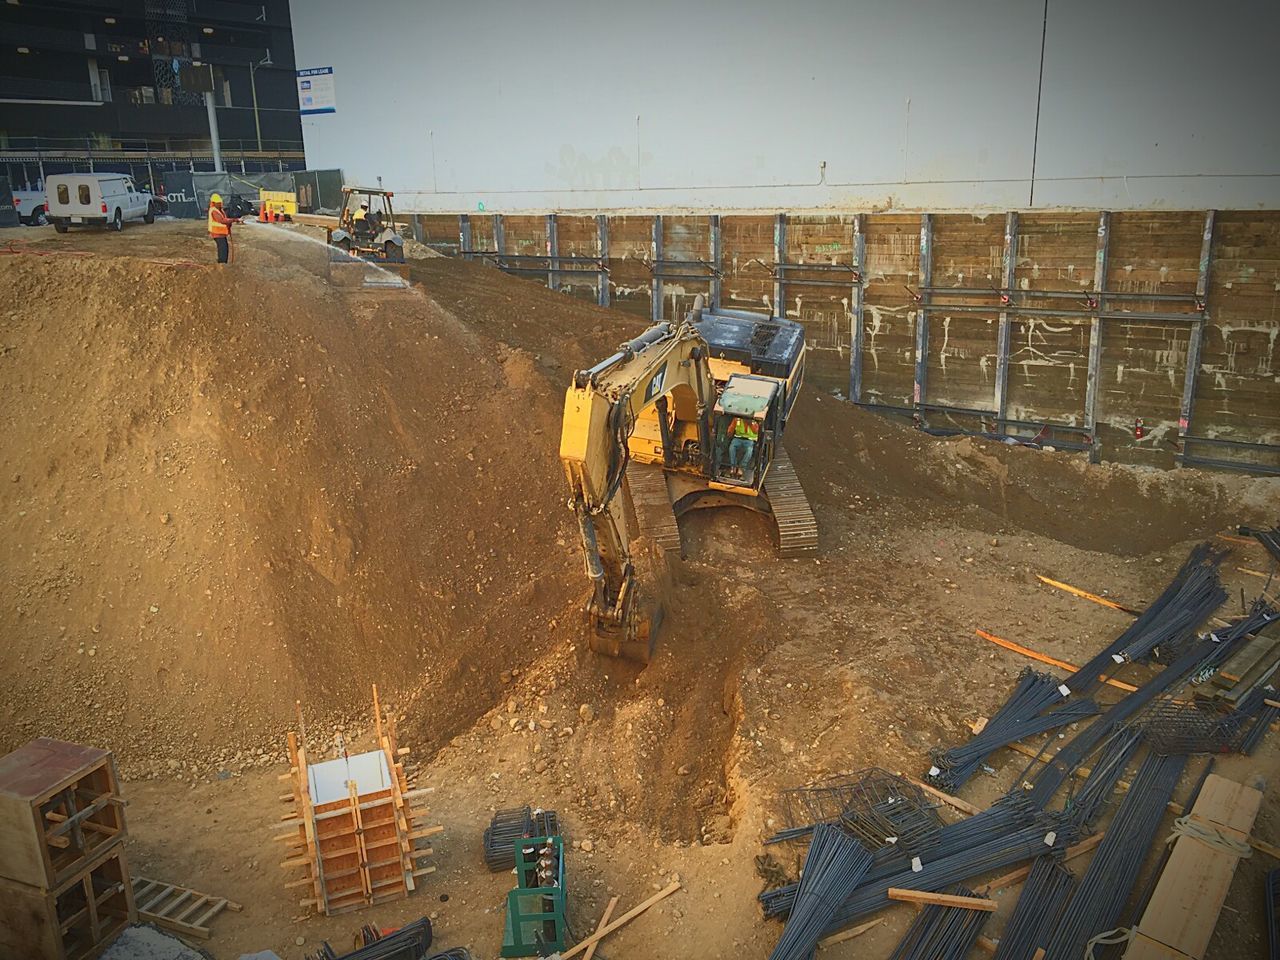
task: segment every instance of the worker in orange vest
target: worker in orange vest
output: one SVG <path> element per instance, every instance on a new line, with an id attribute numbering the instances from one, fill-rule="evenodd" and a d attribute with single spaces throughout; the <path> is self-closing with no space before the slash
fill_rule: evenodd
<path id="1" fill-rule="evenodd" d="M 214 240 L 217 252 L 217 263 L 226 264 L 230 259 L 230 249 L 231 225 L 243 222 L 238 218 L 229 218 L 222 209 L 222 199 L 219 194 L 213 193 L 210 198 L 207 220 L 209 236 Z"/>

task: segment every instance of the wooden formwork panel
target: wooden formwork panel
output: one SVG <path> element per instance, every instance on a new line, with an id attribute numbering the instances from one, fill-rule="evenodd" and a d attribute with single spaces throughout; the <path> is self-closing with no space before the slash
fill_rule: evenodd
<path id="1" fill-rule="evenodd" d="M 299 902 L 304 907 L 329 916 L 405 897 L 415 889 L 415 878 L 434 872 L 434 866 L 418 866 L 419 861 L 433 852 L 430 847 L 417 846 L 417 842 L 443 830 L 421 824 L 427 810 L 412 803 L 428 791 L 410 791 L 400 757 L 409 751 L 397 746 L 395 716 L 388 713 L 384 719 L 375 687 L 374 706 L 377 749 L 364 754 L 343 756 L 327 763 L 312 764 L 299 734 L 289 733 L 290 772 L 281 778 L 290 782 L 292 790 L 279 799 L 290 807 L 281 825 L 287 831 L 274 839 L 285 844 L 283 868 L 303 875 L 285 884 L 288 889 L 301 888 L 307 893 Z M 380 772 L 373 781 L 361 778 L 371 765 Z M 337 789 L 335 772 L 346 778 L 343 790 Z M 312 794 L 313 771 L 317 777 L 319 795 Z"/>
<path id="2" fill-rule="evenodd" d="M 456 214 L 423 214 L 418 216 L 425 244 L 443 254 L 450 256 L 457 256 L 461 250 L 460 229 L 460 217 Z"/>
<path id="3" fill-rule="evenodd" d="M 596 218 L 591 216 L 558 215 L 556 225 L 558 254 L 563 257 L 595 257 L 599 255 L 599 233 Z M 559 274 L 559 289 L 577 298 L 595 302 L 598 296 L 598 277 L 592 272 L 575 273 L 566 271 Z M 571 270 L 587 270 L 592 268 L 585 264 L 575 264 Z"/>
<path id="4" fill-rule="evenodd" d="M 1280 211 L 1218 212 L 1208 290 L 1209 321 L 1205 330 L 1191 434 L 1280 445 Z"/>
<path id="5" fill-rule="evenodd" d="M 1004 216 L 938 215 L 933 218 L 933 247 L 932 288 L 993 289 L 988 297 L 947 296 L 945 289 L 931 296 L 933 303 L 951 303 L 983 310 L 947 310 L 942 305 L 931 309 L 926 402 L 994 412 L 998 346 L 999 290 L 1001 283 L 1005 220 Z"/>
<path id="6" fill-rule="evenodd" d="M 1098 437 L 1111 456 L 1168 466 L 1173 464 L 1192 325 L 1176 321 L 1146 322 L 1108 319 L 1103 322 L 1096 417 Z M 1105 291 L 1118 294 L 1189 295 L 1196 293 L 1204 223 L 1204 212 L 1117 212 L 1111 216 Z M 1107 311 L 1191 312 L 1193 303 L 1129 298 L 1108 299 Z M 1142 418 L 1145 436 L 1140 440 L 1135 437 L 1135 420 Z"/>
<path id="7" fill-rule="evenodd" d="M 753 216 L 724 216 L 721 220 L 722 273 L 721 292 L 721 305 L 729 308 L 774 313 L 772 277 L 775 265 L 774 246 L 774 217 L 766 215 Z"/>
<path id="8" fill-rule="evenodd" d="M 640 216 L 610 216 L 608 223 L 610 304 L 619 310 L 648 319 L 651 315 L 652 288 L 652 217 Z"/>
<path id="9" fill-rule="evenodd" d="M 686 264 L 698 261 L 701 265 L 664 264 L 661 272 L 695 277 L 707 274 L 706 280 L 686 279 L 664 279 L 662 283 L 662 316 L 673 321 L 681 320 L 692 308 L 694 300 L 700 293 L 709 304 L 711 283 L 710 268 L 712 260 L 710 216 L 662 216 L 662 259 L 681 261 Z"/>
<path id="10" fill-rule="evenodd" d="M 785 262 L 791 265 L 784 270 L 788 282 L 782 289 L 784 316 L 804 324 L 808 349 L 806 379 L 818 389 L 847 392 L 849 379 L 849 357 L 854 300 L 854 274 L 847 270 L 805 269 L 798 264 L 812 264 L 816 267 L 853 267 L 854 217 L 847 216 L 797 215 L 788 217 L 785 232 Z"/>
<path id="11" fill-rule="evenodd" d="M 864 338 L 863 397 L 866 401 L 905 407 L 913 402 L 916 328 L 919 312 L 911 291 L 919 292 L 920 282 L 920 217 L 916 215 L 874 215 L 866 217 L 866 257 L 864 291 Z"/>
<path id="12" fill-rule="evenodd" d="M 472 237 L 472 251 L 495 251 L 493 217 L 487 214 L 478 215 L 470 215 L 469 220 Z"/>
<path id="13" fill-rule="evenodd" d="M 126 831 L 118 778 L 112 754 L 106 750 L 42 737 L 28 743 L 0 759 L 0 877 L 49 891 L 76 874 L 104 848 L 122 839 Z"/>
<path id="14" fill-rule="evenodd" d="M 1012 319 L 1007 412 L 1010 419 L 1082 425 L 1084 417 L 1091 322 L 1087 319 L 1019 314 Z M 1018 302 L 1028 307 L 1082 309 L 1088 291 L 1093 290 L 1098 233 L 1098 213 L 1027 213 L 1020 217 L 1013 281 Z M 1034 297 L 1034 291 L 1067 291 L 1080 290 L 1080 301 Z"/>

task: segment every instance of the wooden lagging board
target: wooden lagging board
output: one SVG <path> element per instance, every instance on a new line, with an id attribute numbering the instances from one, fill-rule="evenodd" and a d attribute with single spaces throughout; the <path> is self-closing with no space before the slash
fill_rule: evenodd
<path id="1" fill-rule="evenodd" d="M 302 730 L 289 734 L 290 773 L 281 778 L 291 780 L 293 791 L 280 799 L 292 807 L 282 823 L 288 831 L 276 838 L 286 844 L 286 858 L 281 864 L 287 871 L 302 870 L 302 876 L 287 883 L 286 888 L 303 888 L 309 895 L 299 902 L 305 908 L 332 915 L 406 897 L 415 889 L 416 879 L 436 869 L 418 862 L 433 852 L 430 847 L 419 847 L 416 843 L 444 829 L 421 825 L 427 810 L 410 805 L 428 791 L 410 791 L 400 758 L 409 751 L 397 746 L 395 716 L 388 712 L 384 719 L 376 688 L 373 693 L 378 750 L 322 763 L 309 763 Z M 343 777 L 341 795 L 335 796 L 334 772 Z"/>

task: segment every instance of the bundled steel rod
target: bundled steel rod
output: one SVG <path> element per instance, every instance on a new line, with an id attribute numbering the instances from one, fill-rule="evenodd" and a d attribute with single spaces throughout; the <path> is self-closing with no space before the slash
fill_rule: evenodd
<path id="1" fill-rule="evenodd" d="M 1238 748 L 1240 752 L 1246 755 L 1252 755 L 1271 726 L 1280 716 L 1280 708 L 1268 705 L 1264 702 L 1251 727 L 1243 734 Z M 1275 701 L 1276 693 L 1271 687 L 1263 688 L 1268 698 Z"/>
<path id="2" fill-rule="evenodd" d="M 1013 692 L 999 711 L 989 719 L 985 727 L 965 744 L 945 750 L 932 750 L 933 765 L 927 773 L 927 779 L 945 790 L 955 791 L 977 772 L 990 754 L 1014 741 L 1041 734 L 1098 713 L 1099 709 L 1094 700 L 1068 699 L 1069 689 L 1053 676 L 1026 669 L 1021 674 Z M 1057 709 L 1046 712 L 1050 707 L 1058 704 Z"/>
<path id="3" fill-rule="evenodd" d="M 551 836 L 560 834 L 557 813 L 551 810 L 532 809 L 528 806 L 517 808 L 509 808 L 496 811 L 483 835 L 484 860 L 489 870 L 495 872 L 513 869 L 515 865 L 515 842 L 526 837 Z"/>
<path id="4" fill-rule="evenodd" d="M 1196 628 L 1226 601 L 1228 594 L 1218 578 L 1218 567 L 1228 551 L 1215 549 L 1206 543 L 1194 549 L 1173 580 L 1162 593 L 1127 629 L 1111 654 L 1112 663 L 1134 661 L 1145 657 L 1158 647 L 1170 647 L 1176 650 L 1192 637 Z M 1166 652 L 1160 659 L 1169 663 L 1173 658 Z"/>
<path id="5" fill-rule="evenodd" d="M 1033 803 L 1043 809 L 1065 780 L 1113 730 L 1126 723 L 1158 696 L 1193 675 L 1214 671 L 1233 654 L 1241 641 L 1250 634 L 1280 617 L 1280 613 L 1259 600 L 1246 617 L 1218 633 L 1199 638 L 1177 659 L 1135 692 L 1131 693 L 1109 708 L 1076 736 L 1036 775 L 1030 797 Z"/>
<path id="6" fill-rule="evenodd" d="M 1065 811 L 1081 829 L 1088 829 L 1095 824 L 1110 801 L 1117 785 L 1141 741 L 1140 731 L 1124 726 L 1109 738 L 1098 753 L 1082 787 L 1067 799 Z"/>
<path id="7" fill-rule="evenodd" d="M 1113 928 L 1121 917 L 1142 865 L 1151 847 L 1168 803 L 1186 762 L 1186 756 L 1164 756 L 1150 752 L 1141 766 L 1086 871 L 1047 942 L 1036 944 L 1046 948 L 1046 960 L 1079 960 L 1089 939 Z"/>
<path id="8" fill-rule="evenodd" d="M 1039 943 L 1048 939 L 1049 934 L 1057 924 L 1069 897 L 1073 894 L 1076 884 L 1074 875 L 1052 855 L 1042 855 L 1036 859 L 1012 913 L 1001 935 L 993 960 L 1032 960 Z"/>
<path id="9" fill-rule="evenodd" d="M 818 941 L 838 906 L 865 876 L 872 863 L 872 855 L 859 843 L 838 827 L 828 824 L 819 824 L 815 829 L 789 919 L 778 942 L 770 955 L 770 960 L 808 960 L 813 954 Z"/>
<path id="10" fill-rule="evenodd" d="M 989 912 L 959 907 L 951 907 L 931 904 L 924 907 L 904 935 L 889 960 L 962 960 L 977 940 L 983 926 L 990 916 Z M 961 884 L 946 892 L 957 896 L 974 897 L 975 892 Z"/>
<path id="11" fill-rule="evenodd" d="M 1269 529 L 1263 529 L 1240 527 L 1238 532 L 1245 536 L 1252 536 L 1269 552 L 1276 562 L 1280 563 L 1280 525 Z"/>

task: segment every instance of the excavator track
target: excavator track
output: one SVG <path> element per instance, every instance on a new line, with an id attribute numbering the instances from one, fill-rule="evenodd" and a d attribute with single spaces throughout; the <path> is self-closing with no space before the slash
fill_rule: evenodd
<path id="1" fill-rule="evenodd" d="M 664 470 L 659 466 L 632 461 L 627 467 L 627 477 L 641 534 L 650 538 L 665 552 L 683 556 L 683 546 L 677 521 L 670 499 Z"/>
<path id="2" fill-rule="evenodd" d="M 778 445 L 765 485 L 765 491 L 777 526 L 779 541 L 779 556 L 783 558 L 803 557 L 816 553 L 818 544 L 816 519 L 786 451 Z"/>

